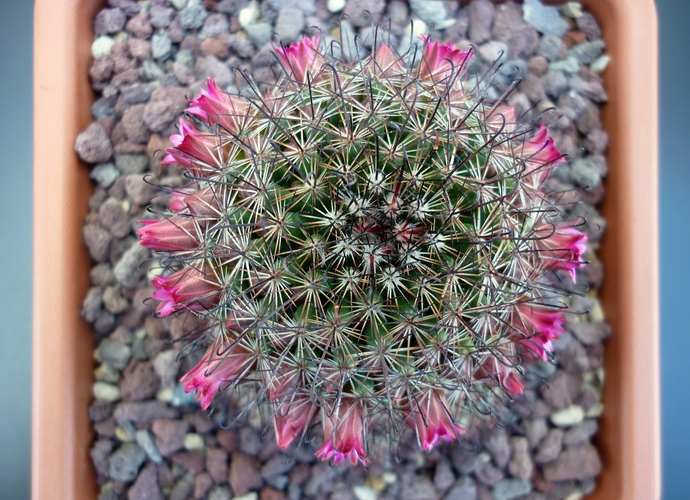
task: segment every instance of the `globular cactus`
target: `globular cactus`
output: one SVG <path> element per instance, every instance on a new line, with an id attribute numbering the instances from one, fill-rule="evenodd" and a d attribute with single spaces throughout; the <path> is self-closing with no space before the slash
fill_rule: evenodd
<path id="1" fill-rule="evenodd" d="M 142 221 L 141 243 L 159 254 L 167 270 L 153 281 L 160 316 L 186 311 L 199 317 L 206 329 L 193 342 L 206 350 L 199 364 L 181 379 L 186 391 L 195 390 L 204 409 L 220 394 L 247 385 L 257 401 L 271 407 L 277 442 L 282 449 L 321 421 L 325 439 L 317 454 L 320 458 L 366 463 L 368 435 L 380 424 L 392 434 L 413 427 L 423 451 L 460 435 L 463 418 L 493 393 L 518 394 L 523 388 L 519 375 L 522 364 L 549 357 L 551 342 L 563 332 L 562 306 L 557 305 L 554 273 L 566 272 L 574 281 L 576 269 L 584 265 L 586 236 L 567 222 L 543 185 L 551 171 L 564 161 L 543 125 L 520 123 L 513 108 L 484 98 L 478 85 L 470 89 L 465 69 L 473 54 L 424 38 L 418 64 L 409 64 L 384 43 L 363 61 L 348 62 L 332 56 L 316 37 L 276 50 L 283 73 L 265 95 L 248 97 L 222 92 L 212 80 L 190 105 L 163 163 L 183 166 L 191 183 L 171 194 L 170 211 L 161 221 Z"/>

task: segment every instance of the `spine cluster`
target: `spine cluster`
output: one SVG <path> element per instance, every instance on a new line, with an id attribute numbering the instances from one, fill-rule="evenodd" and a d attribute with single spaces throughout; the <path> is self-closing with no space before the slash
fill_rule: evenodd
<path id="1" fill-rule="evenodd" d="M 247 97 L 223 92 L 212 80 L 188 109 L 162 163 L 182 165 L 191 182 L 171 195 L 170 210 L 161 221 L 141 221 L 140 243 L 159 254 L 167 269 L 153 281 L 160 317 L 186 311 L 200 317 L 206 332 L 194 340 L 205 352 L 199 363 L 181 379 L 187 391 L 195 390 L 203 408 L 208 408 L 219 394 L 244 386 L 252 388 L 255 402 L 271 406 L 277 442 L 284 449 L 320 421 L 325 435 L 317 456 L 335 461 L 367 462 L 368 435 L 380 423 L 393 432 L 412 427 L 423 451 L 463 433 L 460 423 L 479 401 L 495 391 L 518 395 L 523 389 L 519 374 L 522 364 L 549 357 L 552 341 L 563 332 L 562 309 L 554 304 L 553 272 L 572 279 L 583 264 L 587 238 L 571 223 L 561 222 L 561 213 L 542 187 L 549 174 L 564 160 L 544 126 L 520 122 L 511 107 L 484 99 L 478 88 L 470 92 L 465 70 L 473 53 L 426 39 L 417 64 L 409 64 L 384 43 L 363 61 L 349 62 L 333 57 L 316 37 L 276 50 L 284 72 L 266 94 Z"/>

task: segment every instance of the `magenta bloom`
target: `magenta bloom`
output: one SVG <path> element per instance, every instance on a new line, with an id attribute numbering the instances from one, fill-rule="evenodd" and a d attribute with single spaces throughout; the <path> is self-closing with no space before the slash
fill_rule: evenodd
<path id="1" fill-rule="evenodd" d="M 525 335 L 517 341 L 522 345 L 533 352 L 537 357 L 546 360 L 547 358 L 547 353 L 553 350 L 551 341 L 556 339 L 562 335 L 564 331 L 563 325 L 565 321 L 559 311 L 543 306 L 527 303 L 521 303 L 516 306 L 513 323 L 517 331 Z"/>
<path id="2" fill-rule="evenodd" d="M 181 379 L 185 392 L 197 391 L 196 398 L 202 409 L 207 409 L 222 386 L 240 377 L 253 362 L 252 354 L 236 344 L 225 348 L 221 342 L 220 346 L 211 345 L 198 364 Z"/>
<path id="3" fill-rule="evenodd" d="M 526 166 L 524 176 L 529 176 L 534 175 L 537 182 L 540 186 L 544 182 L 551 172 L 561 163 L 565 161 L 564 157 L 555 146 L 553 138 L 549 136 L 547 128 L 541 124 L 535 136 L 524 144 L 523 154 L 525 158 Z"/>
<path id="4" fill-rule="evenodd" d="M 280 47 L 275 49 L 284 65 L 292 70 L 292 76 L 298 82 L 302 83 L 306 81 L 307 72 L 314 69 L 317 61 L 322 61 L 323 56 L 319 53 L 318 48 L 320 37 L 316 36 L 310 38 L 304 38 L 297 42 L 292 44 L 287 47 Z"/>
<path id="5" fill-rule="evenodd" d="M 363 465 L 367 465 L 366 454 L 364 450 L 364 424 L 363 413 L 361 404 L 355 401 L 344 401 L 336 411 L 329 417 L 323 409 L 322 416 L 324 428 L 324 445 L 316 452 L 316 456 L 324 460 L 328 460 L 332 458 L 334 463 L 338 464 L 347 458 L 354 466 L 359 460 Z"/>
<path id="6" fill-rule="evenodd" d="M 302 432 L 305 427 L 312 419 L 315 407 L 307 395 L 296 396 L 293 400 L 287 400 L 282 403 L 274 416 L 274 425 L 277 445 L 282 449 L 287 449 L 296 436 Z"/>
<path id="7" fill-rule="evenodd" d="M 436 390 L 429 390 L 417 400 L 414 410 L 414 420 L 413 424 L 420 444 L 423 451 L 429 451 L 439 443 L 440 439 L 450 442 L 464 432 L 463 428 L 454 423 L 448 411 L 448 407 L 445 395 L 441 392 Z"/>
<path id="8" fill-rule="evenodd" d="M 207 84 L 207 89 L 201 89 L 200 96 L 190 101 L 191 106 L 186 110 L 190 114 L 196 116 L 207 122 L 211 127 L 217 124 L 231 134 L 236 134 L 241 131 L 246 122 L 250 104 L 247 100 L 239 96 L 222 92 L 213 79 L 209 78 Z"/>
<path id="9" fill-rule="evenodd" d="M 507 391 L 515 395 L 523 393 L 524 388 L 523 384 L 514 372 L 512 367 L 505 363 L 501 362 L 497 356 L 488 356 L 484 361 L 477 371 L 479 375 L 483 374 L 497 381 Z"/>
<path id="10" fill-rule="evenodd" d="M 176 212 L 180 212 L 186 209 L 187 206 L 184 200 L 188 196 L 196 192 L 194 188 L 183 187 L 176 190 L 172 192 L 170 197 L 169 206 L 170 210 Z"/>
<path id="11" fill-rule="evenodd" d="M 219 137 L 215 134 L 204 134 L 199 131 L 190 124 L 184 120 L 180 120 L 179 134 L 174 134 L 169 137 L 175 147 L 167 149 L 168 153 L 161 162 L 162 165 L 176 163 L 192 171 L 196 175 L 203 176 L 202 171 L 193 167 L 200 163 L 216 167 L 223 164 L 222 154 L 223 150 Z"/>
<path id="12" fill-rule="evenodd" d="M 405 66 L 398 56 L 396 56 L 388 45 L 382 43 L 376 51 L 374 57 L 371 62 L 373 69 L 373 73 L 378 76 L 383 75 L 390 77 L 405 74 Z"/>
<path id="13" fill-rule="evenodd" d="M 563 223 L 565 224 L 550 225 L 537 229 L 535 233 L 537 249 L 539 250 L 539 254 L 547 263 L 547 267 L 564 270 L 568 272 L 574 284 L 576 280 L 576 270 L 586 264 L 582 256 L 587 250 L 587 235 L 572 227 L 572 223 Z"/>
<path id="14" fill-rule="evenodd" d="M 420 64 L 420 70 L 419 77 L 427 79 L 432 79 L 436 81 L 441 81 L 452 76 L 453 74 L 457 75 L 461 70 L 473 56 L 473 50 L 463 51 L 453 46 L 450 42 L 444 45 L 441 44 L 437 41 L 432 42 L 427 35 L 420 35 L 420 39 L 425 42 L 425 47 L 424 56 Z"/>
<path id="15" fill-rule="evenodd" d="M 185 251 L 195 249 L 199 244 L 199 240 L 193 218 L 182 216 L 173 216 L 166 219 L 158 220 L 138 220 L 144 226 L 136 230 L 142 245 L 154 251 Z"/>
<path id="16" fill-rule="evenodd" d="M 154 278 L 151 282 L 157 290 L 153 292 L 153 297 L 161 301 L 156 311 L 159 315 L 164 317 L 183 309 L 190 311 L 205 311 L 217 305 L 219 298 L 219 289 L 218 285 L 210 281 L 208 276 L 194 269 L 187 268 L 166 277 L 161 276 Z"/>

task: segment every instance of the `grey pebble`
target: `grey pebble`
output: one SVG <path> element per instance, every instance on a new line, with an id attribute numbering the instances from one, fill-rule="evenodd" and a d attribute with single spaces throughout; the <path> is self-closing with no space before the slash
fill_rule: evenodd
<path id="1" fill-rule="evenodd" d="M 154 59 L 164 60 L 170 57 L 172 49 L 172 42 L 169 36 L 166 32 L 161 32 L 163 33 L 153 34 L 151 41 L 151 52 Z"/>
<path id="2" fill-rule="evenodd" d="M 594 40 L 601 39 L 602 33 L 600 28 L 598 22 L 592 13 L 588 12 L 584 12 L 576 21 L 578 29 L 585 33 L 589 40 Z"/>
<path id="3" fill-rule="evenodd" d="M 268 0 L 266 3 L 271 6 L 274 10 L 278 12 L 282 9 L 286 7 L 293 7 L 303 12 L 305 16 L 312 15 L 316 13 L 316 5 L 315 0 Z"/>
<path id="4" fill-rule="evenodd" d="M 138 283 L 144 273 L 144 268 L 141 264 L 149 255 L 149 250 L 135 243 L 124 253 L 119 261 L 114 267 L 113 271 L 116 279 L 124 288 L 134 288 Z"/>
<path id="5" fill-rule="evenodd" d="M 233 83 L 234 79 L 232 72 L 228 66 L 213 55 L 208 55 L 203 57 L 199 57 L 196 62 L 195 69 L 197 75 L 209 77 L 213 78 L 220 87 L 224 88 Z"/>
<path id="6" fill-rule="evenodd" d="M 167 350 L 158 354 L 154 360 L 154 369 L 160 378 L 162 386 L 168 388 L 174 388 L 176 383 L 180 365 L 176 358 L 177 358 L 177 353 L 173 350 Z"/>
<path id="7" fill-rule="evenodd" d="M 529 479 L 532 475 L 534 467 L 530 453 L 530 447 L 528 439 L 526 437 L 518 436 L 511 437 L 511 458 L 508 467 L 510 474 L 516 478 L 525 479 Z"/>
<path id="8" fill-rule="evenodd" d="M 96 286 L 90 288 L 85 297 L 81 307 L 81 314 L 84 319 L 90 323 L 93 323 L 96 319 L 103 306 L 103 288 Z"/>
<path id="9" fill-rule="evenodd" d="M 523 8 L 524 17 L 526 22 L 532 25 L 540 32 L 545 35 L 553 35 L 561 38 L 570 28 L 568 22 L 562 16 L 557 7 L 553 6 L 545 6 L 538 0 L 525 0 Z"/>
<path id="10" fill-rule="evenodd" d="M 516 479 L 511 478 L 507 479 L 504 479 L 495 484 L 492 490 L 495 500 L 511 500 L 526 495 L 532 491 L 532 486 L 529 480 L 525 479 Z"/>
<path id="11" fill-rule="evenodd" d="M 82 230 L 83 239 L 91 257 L 96 262 L 105 262 L 109 256 L 110 244 L 112 240 L 112 235 L 98 224 L 86 224 Z"/>
<path id="12" fill-rule="evenodd" d="M 148 183 L 144 177 L 139 174 L 130 174 L 125 177 L 125 190 L 127 195 L 131 198 L 133 202 L 140 206 L 145 206 L 150 202 L 157 188 Z"/>
<path id="13" fill-rule="evenodd" d="M 133 481 L 137 476 L 138 470 L 146 459 L 146 453 L 137 443 L 124 443 L 121 447 L 112 454 L 110 458 L 109 474 L 112 479 L 123 481 Z"/>
<path id="14" fill-rule="evenodd" d="M 504 479 L 505 475 L 503 471 L 499 468 L 495 466 L 490 462 L 487 462 L 480 465 L 475 472 L 475 476 L 483 485 L 491 486 L 501 480 Z"/>
<path id="15" fill-rule="evenodd" d="M 103 301 L 106 310 L 114 314 L 119 314 L 125 312 L 129 307 L 129 301 L 125 298 L 121 296 L 119 287 L 108 287 L 104 290 Z"/>
<path id="16" fill-rule="evenodd" d="M 601 472 L 602 464 L 598 451 L 589 442 L 580 446 L 568 448 L 552 463 L 545 466 L 543 471 L 545 479 L 549 481 L 562 481 L 576 479 L 585 479 L 597 476 Z"/>
<path id="17" fill-rule="evenodd" d="M 193 492 L 195 484 L 195 475 L 191 472 L 187 472 L 182 478 L 178 480 L 170 493 L 169 500 L 187 500 L 193 496 Z"/>
<path id="18" fill-rule="evenodd" d="M 155 400 L 150 401 L 136 402 L 122 402 L 115 408 L 114 416 L 116 420 L 129 420 L 135 423 L 143 423 L 150 422 L 156 419 L 165 418 L 175 418 L 179 415 L 175 409 L 170 407 L 163 402 Z"/>
<path id="19" fill-rule="evenodd" d="M 550 63 L 548 68 L 552 71 L 557 71 L 573 75 L 579 72 L 580 65 L 576 59 L 572 57 L 567 57 L 566 59 Z"/>
<path id="20" fill-rule="evenodd" d="M 422 20 L 428 24 L 438 25 L 446 21 L 448 15 L 446 6 L 442 0 L 409 0 L 410 8 L 414 14 L 415 14 Z"/>
<path id="21" fill-rule="evenodd" d="M 595 345 L 608 338 L 611 334 L 611 327 L 607 324 L 603 322 L 599 322 L 587 323 L 583 322 L 570 325 L 570 329 L 577 339 L 586 346 Z"/>
<path id="22" fill-rule="evenodd" d="M 208 37 L 216 37 L 229 32 L 229 24 L 227 16 L 221 13 L 213 13 L 205 19 L 201 32 Z"/>
<path id="23" fill-rule="evenodd" d="M 143 83 L 136 83 L 126 86 L 122 86 L 120 89 L 120 93 L 125 103 L 131 105 L 144 103 L 148 101 L 153 90 L 149 84 Z"/>
<path id="24" fill-rule="evenodd" d="M 99 163 L 106 162 L 111 158 L 113 151 L 111 140 L 102 125 L 98 123 L 91 123 L 85 130 L 78 135 L 75 144 L 75 149 L 80 158 L 84 161 L 90 163 Z"/>
<path id="25" fill-rule="evenodd" d="M 160 5 L 153 5 L 150 10 L 149 13 L 151 25 L 156 28 L 167 28 L 171 23 L 175 15 L 174 9 Z"/>
<path id="26" fill-rule="evenodd" d="M 228 486 L 217 485 L 212 488 L 208 494 L 207 499 L 210 500 L 232 500 L 232 494 Z"/>
<path id="27" fill-rule="evenodd" d="M 153 61 L 149 59 L 143 61 L 142 65 L 139 69 L 139 74 L 142 80 L 148 82 L 152 82 L 160 79 L 165 75 L 164 71 Z"/>
<path id="28" fill-rule="evenodd" d="M 542 83 L 543 81 L 545 91 L 550 97 L 554 99 L 558 98 L 565 89 L 568 88 L 568 79 L 562 72 L 550 70 L 542 78 Z"/>
<path id="29" fill-rule="evenodd" d="M 598 424 L 596 420 L 591 419 L 587 419 L 582 422 L 572 427 L 566 431 L 563 437 L 563 444 L 566 446 L 571 446 L 580 444 L 589 439 L 598 432 Z"/>
<path id="30" fill-rule="evenodd" d="M 495 13 L 495 6 L 490 0 L 475 0 L 469 4 L 468 8 L 469 12 L 469 28 L 468 32 L 469 38 L 472 43 L 479 44 L 486 42 L 491 38 L 491 29 Z"/>
<path id="31" fill-rule="evenodd" d="M 302 11 L 293 7 L 286 7 L 280 10 L 276 23 L 275 29 L 284 44 L 288 44 L 297 40 L 304 26 L 304 16 Z"/>
<path id="32" fill-rule="evenodd" d="M 127 175 L 132 174 L 140 174 L 145 171 L 149 164 L 149 159 L 146 155 L 138 154 L 131 154 L 124 153 L 115 155 L 115 164 L 122 173 Z"/>
<path id="33" fill-rule="evenodd" d="M 124 28 L 126 20 L 126 15 L 120 8 L 112 8 L 110 9 L 103 9 L 97 14 L 94 23 L 94 32 L 98 35 L 102 35 L 118 33 Z"/>
<path id="34" fill-rule="evenodd" d="M 104 118 L 116 118 L 116 113 L 110 98 L 101 97 L 95 101 L 92 106 L 91 109 L 92 116 L 94 120 L 100 120 Z"/>
<path id="35" fill-rule="evenodd" d="M 142 448 L 146 453 L 149 459 L 154 463 L 159 464 L 164 460 L 154 442 L 153 438 L 148 430 L 144 429 L 136 430 L 136 441 Z"/>
<path id="36" fill-rule="evenodd" d="M 100 186 L 106 189 L 110 187 L 121 174 L 121 173 L 111 161 L 106 163 L 101 163 L 97 165 L 91 170 L 90 179 L 94 180 Z"/>
<path id="37" fill-rule="evenodd" d="M 609 144 L 609 137 L 607 132 L 601 129 L 599 129 L 590 131 L 584 141 L 584 145 L 586 150 L 593 154 L 598 154 L 602 155 L 607 152 Z"/>
<path id="38" fill-rule="evenodd" d="M 603 40 L 596 40 L 581 43 L 574 46 L 568 51 L 568 56 L 574 58 L 581 64 L 590 64 L 596 60 L 602 53 L 606 45 Z"/>
<path id="39" fill-rule="evenodd" d="M 261 467 L 261 475 L 265 478 L 269 478 L 278 475 L 284 474 L 290 471 L 295 466 L 294 460 L 280 453 L 276 453 Z"/>
<path id="40" fill-rule="evenodd" d="M 546 35 L 541 37 L 537 48 L 537 55 L 544 56 L 549 62 L 554 62 L 562 59 L 565 54 L 565 46 L 561 38 L 553 35 Z"/>
<path id="41" fill-rule="evenodd" d="M 201 28 L 208 14 L 207 10 L 202 5 L 189 5 L 180 11 L 180 21 L 183 28 L 190 29 L 196 29 Z"/>
<path id="42" fill-rule="evenodd" d="M 482 438 L 482 444 L 489 453 L 497 466 L 501 468 L 505 468 L 510 458 L 510 444 L 507 432 L 503 429 L 495 428 L 483 433 Z"/>
<path id="43" fill-rule="evenodd" d="M 561 451 L 564 431 L 561 429 L 551 429 L 541 442 L 536 451 L 533 458 L 535 463 L 540 464 L 544 464 L 552 461 L 556 459 Z"/>
<path id="44" fill-rule="evenodd" d="M 413 477 L 409 483 L 404 485 L 400 496 L 401 500 L 427 500 L 436 497 L 436 491 L 433 484 L 428 477 L 418 475 Z"/>
<path id="45" fill-rule="evenodd" d="M 114 367 L 121 370 L 125 368 L 131 358 L 131 348 L 128 346 L 119 342 L 108 339 L 104 339 L 97 348 L 98 357 L 104 362 L 108 363 Z"/>
<path id="46" fill-rule="evenodd" d="M 442 459 L 437 462 L 434 472 L 433 479 L 435 488 L 440 491 L 446 491 L 455 483 L 456 477 L 448 460 Z"/>
<path id="47" fill-rule="evenodd" d="M 523 420 L 523 426 L 525 433 L 530 445 L 532 448 L 536 447 L 543 438 L 548 433 L 548 425 L 545 418 L 536 418 L 532 419 Z"/>
<path id="48" fill-rule="evenodd" d="M 349 19 L 353 26 L 360 28 L 378 23 L 381 19 L 383 11 L 385 10 L 386 4 L 386 0 L 348 0 L 343 12 Z"/>
<path id="49" fill-rule="evenodd" d="M 272 28 L 269 24 L 262 22 L 249 24 L 245 29 L 248 37 L 254 44 L 258 48 L 260 48 L 267 44 L 270 38 L 272 32 Z"/>
<path id="50" fill-rule="evenodd" d="M 157 468 L 154 464 L 149 463 L 142 469 L 133 485 L 128 491 L 128 500 L 164 500 L 164 496 L 158 483 L 158 475 Z"/>
<path id="51" fill-rule="evenodd" d="M 586 158 L 581 158 L 572 162 L 570 166 L 570 177 L 577 187 L 594 187 L 599 184 L 601 177 L 599 167 L 594 163 Z M 592 329 L 590 328 L 585 331 L 585 329 L 580 329 L 586 337 Z M 592 325 L 589 323 L 583 323 L 583 325 Z M 595 342 L 601 341 L 595 337 Z M 569 406 L 570 405 L 566 405 L 562 407 Z"/>
<path id="52" fill-rule="evenodd" d="M 151 131 L 156 132 L 161 132 L 176 119 L 177 119 L 187 106 L 188 103 L 186 98 L 187 90 L 182 87 L 161 87 L 152 92 L 151 97 L 144 110 L 143 119 Z"/>

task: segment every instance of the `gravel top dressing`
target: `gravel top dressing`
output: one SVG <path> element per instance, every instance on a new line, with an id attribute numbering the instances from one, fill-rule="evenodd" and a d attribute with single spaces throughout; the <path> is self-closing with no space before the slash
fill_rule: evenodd
<path id="1" fill-rule="evenodd" d="M 603 199 L 608 137 L 600 119 L 600 105 L 608 99 L 600 76 L 610 62 L 596 20 L 575 1 L 561 7 L 545 6 L 538 0 L 496 5 L 487 0 L 475 0 L 460 8 L 452 1 L 430 0 L 266 0 L 261 2 L 240 0 L 113 0 L 96 15 L 90 79 L 99 96 L 92 108 L 93 122 L 76 138 L 76 152 L 90 165 L 94 188 L 82 234 L 93 263 L 82 313 L 97 337 L 94 401 L 88 412 L 96 434 L 91 453 L 101 492 L 98 499 L 296 499 L 304 498 L 365 499 L 580 499 L 593 491 L 603 463 L 593 442 L 602 410 L 603 343 L 611 332 L 596 294 L 603 281 L 603 268 L 595 255 L 607 224 L 595 207 Z M 500 64 L 488 97 L 497 98 L 519 77 L 522 83 L 507 97 L 507 104 L 546 123 L 559 151 L 570 153 L 548 181 L 548 188 L 558 194 L 569 219 L 585 218 L 582 229 L 588 236 L 587 266 L 578 270 L 577 283 L 558 283 L 572 292 L 564 333 L 554 344 L 555 362 L 530 365 L 523 379 L 525 389 L 509 407 L 499 406 L 500 426 L 495 418 L 478 418 L 461 438 L 422 454 L 411 431 L 396 451 L 379 445 L 370 450 L 369 468 L 344 464 L 333 467 L 313 456 L 322 437 L 280 451 L 272 435 L 274 429 L 256 411 L 241 425 L 227 426 L 238 411 L 231 403 L 219 404 L 210 417 L 177 381 L 197 363 L 199 357 L 178 341 L 194 328 L 195 318 L 183 314 L 159 319 L 152 315 L 157 305 L 150 282 L 162 266 L 137 240 L 138 220 L 152 218 L 146 207 L 165 212 L 172 188 L 188 183 L 178 165 L 161 165 L 161 150 L 172 146 L 169 135 L 177 133 L 179 117 L 211 76 L 224 91 L 249 93 L 247 84 L 233 68 L 248 72 L 259 83 L 275 78 L 274 48 L 320 32 L 323 42 L 342 38 L 342 55 L 348 59 L 363 58 L 372 50 L 377 22 L 385 29 L 384 39 L 402 55 L 423 34 L 466 50 L 471 44 L 477 52 L 467 71 L 482 76 L 497 60 Z"/>

